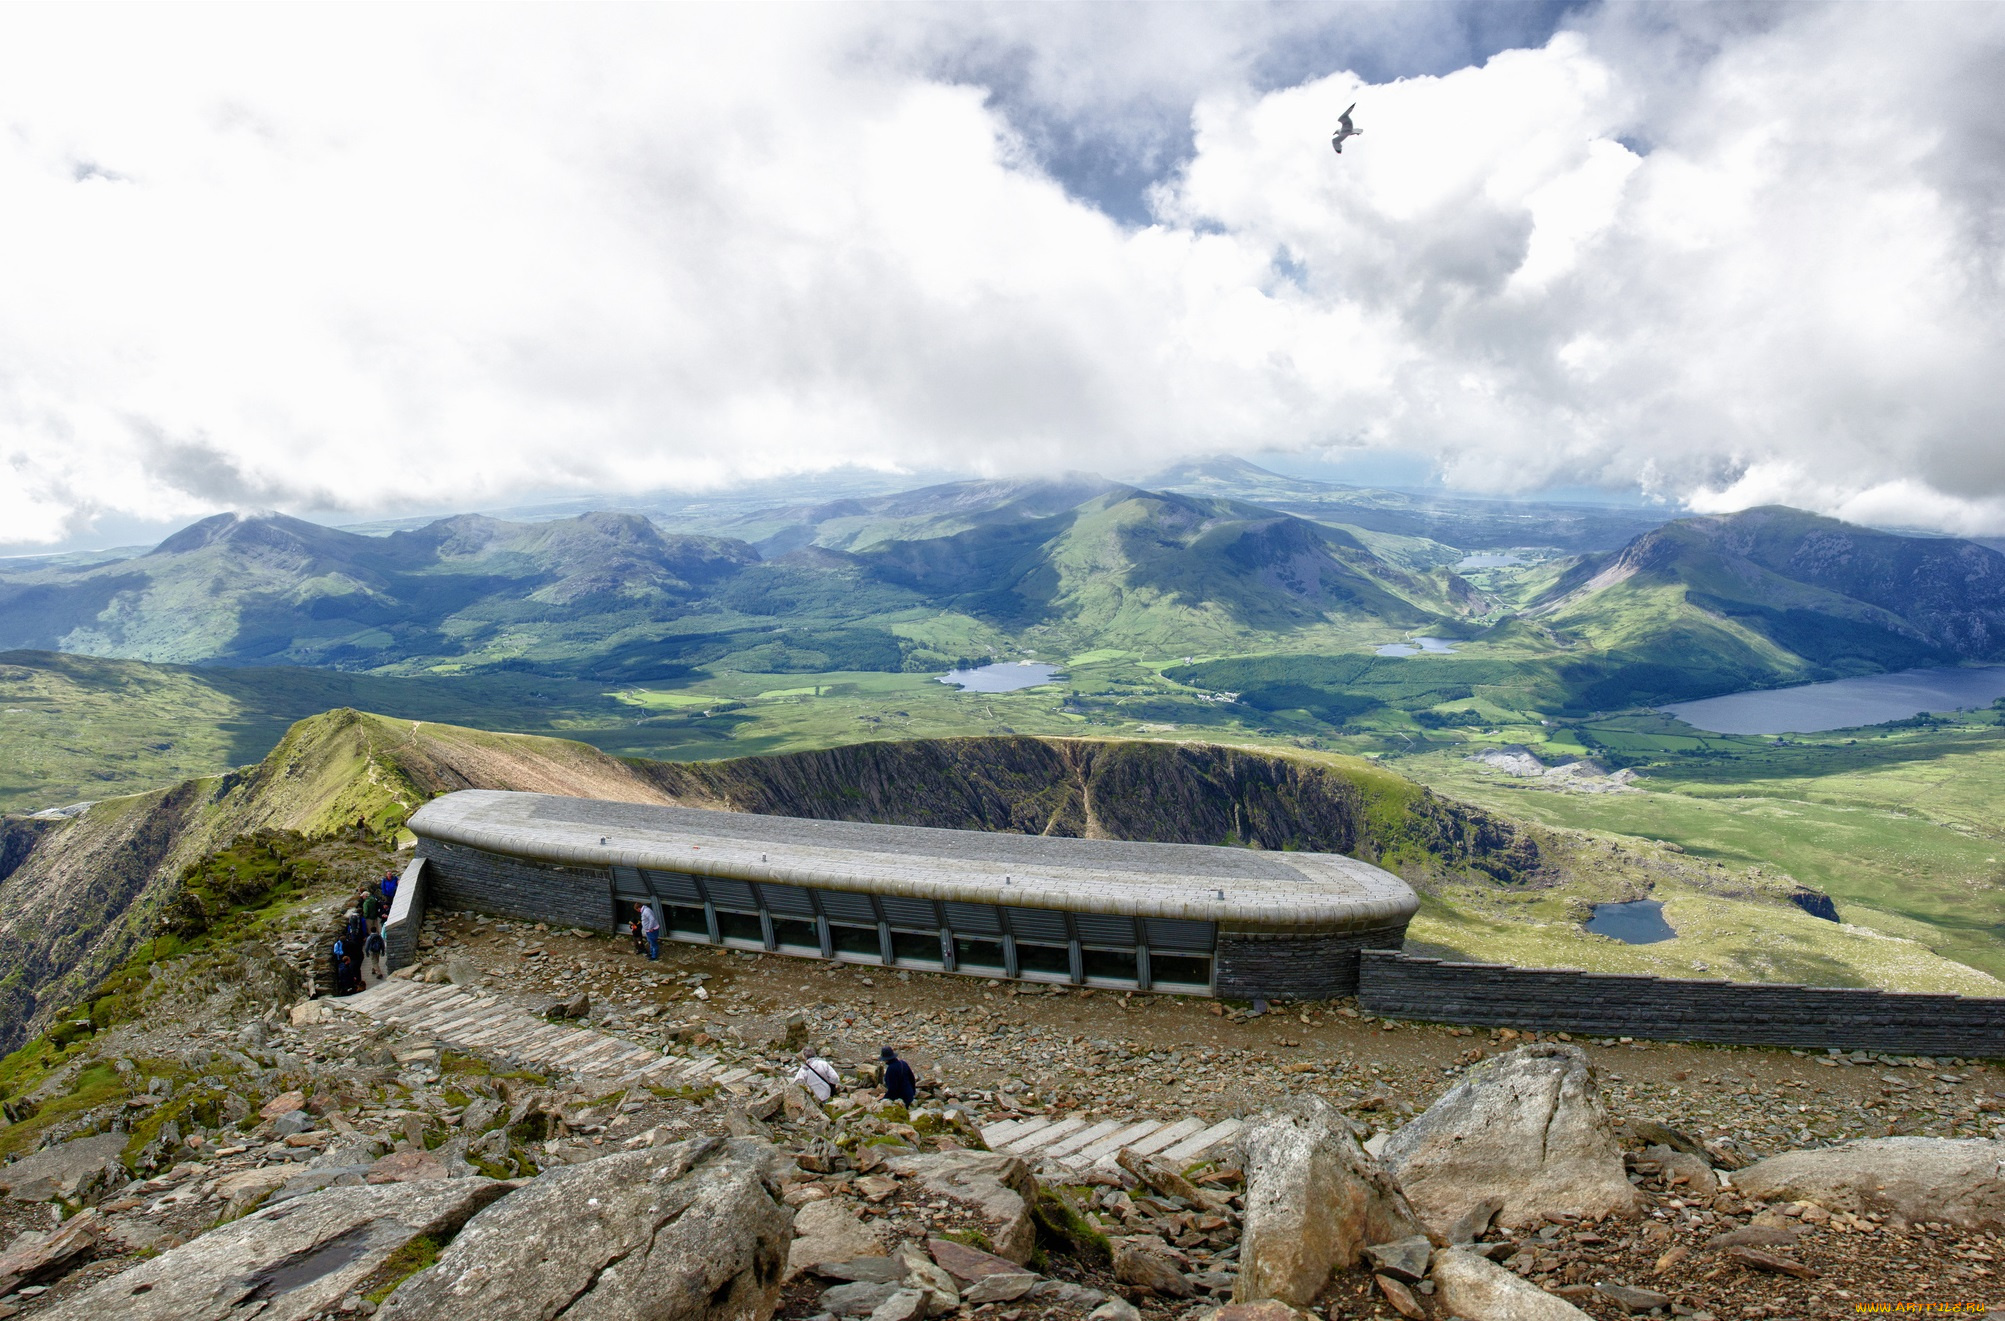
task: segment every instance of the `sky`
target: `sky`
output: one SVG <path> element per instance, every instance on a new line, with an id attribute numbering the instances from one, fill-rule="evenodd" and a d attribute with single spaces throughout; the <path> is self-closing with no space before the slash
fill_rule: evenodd
<path id="1" fill-rule="evenodd" d="M 1443 490 L 1490 494 L 1594 491 L 1704 513 L 1782 502 L 1862 522 L 1971 535 L 2005 533 L 2005 5 L 1488 3 L 583 6 L 4 6 L 0 31 L 0 549 L 104 545 L 228 508 L 271 508 L 336 521 L 585 493 L 704 488 L 826 471 L 1140 474 L 1183 457 L 1229 452 L 1281 466 L 1410 473 Z M 1336 115 L 1354 102 L 1362 135 L 1331 151 Z"/>

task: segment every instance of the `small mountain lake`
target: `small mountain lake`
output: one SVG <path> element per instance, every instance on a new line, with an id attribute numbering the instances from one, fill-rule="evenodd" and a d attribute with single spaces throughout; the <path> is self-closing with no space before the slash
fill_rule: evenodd
<path id="1" fill-rule="evenodd" d="M 1033 662 L 1001 662 L 970 669 L 958 669 L 939 676 L 939 681 L 956 686 L 965 692 L 999 693 L 1037 686 L 1052 681 L 1060 673 L 1059 666 Z"/>
<path id="2" fill-rule="evenodd" d="M 1404 657 L 1422 654 L 1453 654 L 1453 647 L 1447 641 L 1430 637 L 1415 637 L 1406 642 L 1385 644 L 1374 649 L 1377 656 Z"/>
<path id="3" fill-rule="evenodd" d="M 1484 568 L 1516 566 L 1527 562 L 1522 558 L 1514 554 L 1506 553 L 1474 553 L 1466 556 L 1454 566 L 1458 571 Z"/>
<path id="4" fill-rule="evenodd" d="M 1872 725 L 1910 718 L 1918 714 L 1982 708 L 2005 694 L 2005 664 L 1979 667 L 1918 669 L 1768 690 L 1752 691 L 1667 705 L 1659 709 L 1705 731 L 1722 734 L 1765 735 L 1814 732 Z"/>
<path id="5" fill-rule="evenodd" d="M 1674 939 L 1677 933 L 1663 917 L 1663 905 L 1661 901 L 1643 900 L 1637 901 L 1594 905 L 1592 916 L 1584 925 L 1586 931 L 1611 937 L 1626 944 L 1649 944 Z"/>

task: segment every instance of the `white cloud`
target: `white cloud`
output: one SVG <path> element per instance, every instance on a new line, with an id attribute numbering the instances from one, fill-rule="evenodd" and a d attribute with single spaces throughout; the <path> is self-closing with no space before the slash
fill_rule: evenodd
<path id="1" fill-rule="evenodd" d="M 795 8 L 0 10 L 0 395 L 0 543 L 58 539 L 100 514 L 172 519 L 237 504 L 356 509 L 486 503 L 523 490 L 640 488 L 836 466 L 1135 469 L 1185 453 L 1363 444 L 1427 453 L 1451 483 L 1488 489 L 1637 484 L 1714 509 L 1759 496 L 1965 532 L 2005 529 L 2005 445 L 1995 364 L 2005 358 L 2005 147 L 1998 135 L 2005 10 L 1853 6 L 1796 9 L 1750 31 L 1701 31 L 1711 12 L 1603 13 L 1548 42 L 1445 75 L 1369 85 L 1346 73 L 1262 94 L 1246 83 L 1266 44 L 1300 36 L 1268 10 L 1203 10 L 1184 39 L 1083 20 L 1055 26 L 1047 46 L 1006 10 Z M 1066 192 L 984 88 L 942 78 L 943 53 L 1004 39 L 1038 53 L 1017 94 L 1083 125 L 1141 99 L 1190 98 L 1195 154 L 1155 195 L 1159 224 L 1124 227 Z M 1365 136 L 1331 154 L 1333 113 L 1354 98 Z"/>

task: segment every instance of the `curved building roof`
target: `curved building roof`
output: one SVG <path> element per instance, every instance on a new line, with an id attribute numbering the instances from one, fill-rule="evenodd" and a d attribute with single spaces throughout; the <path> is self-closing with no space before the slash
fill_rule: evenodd
<path id="1" fill-rule="evenodd" d="M 1205 921 L 1240 930 L 1338 931 L 1405 923 L 1418 909 L 1418 897 L 1402 880 L 1375 866 L 1337 854 L 1258 851 L 1227 847 L 1067 838 L 821 820 L 484 790 L 450 792 L 418 809 L 408 824 L 420 837 L 530 859 L 598 869 L 621 865 L 801 886 L 901 895 L 923 899 Z"/>

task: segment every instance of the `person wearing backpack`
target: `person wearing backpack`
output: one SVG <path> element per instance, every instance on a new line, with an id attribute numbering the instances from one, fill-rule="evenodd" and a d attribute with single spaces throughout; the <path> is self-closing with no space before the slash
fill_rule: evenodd
<path id="1" fill-rule="evenodd" d="M 386 943 L 381 929 L 371 931 L 365 941 L 363 947 L 364 959 L 377 981 L 381 981 L 386 975 L 384 964 L 386 953 Z"/>
<path id="2" fill-rule="evenodd" d="M 802 1085 L 821 1103 L 827 1103 L 841 1084 L 840 1074 L 830 1062 L 816 1055 L 811 1047 L 801 1052 L 802 1065 L 793 1076 L 793 1081 Z"/>
<path id="3" fill-rule="evenodd" d="M 331 958 L 334 995 L 343 997 L 349 993 L 347 982 L 347 950 L 344 936 L 338 936 L 332 945 Z"/>
<path id="4" fill-rule="evenodd" d="M 382 914 L 382 898 L 372 886 L 365 890 L 360 901 L 360 911 L 368 930 L 372 933 L 380 931 Z"/>
<path id="5" fill-rule="evenodd" d="M 640 915 L 640 929 L 646 940 L 649 961 L 659 961 L 660 923 L 651 905 L 642 905 Z"/>

